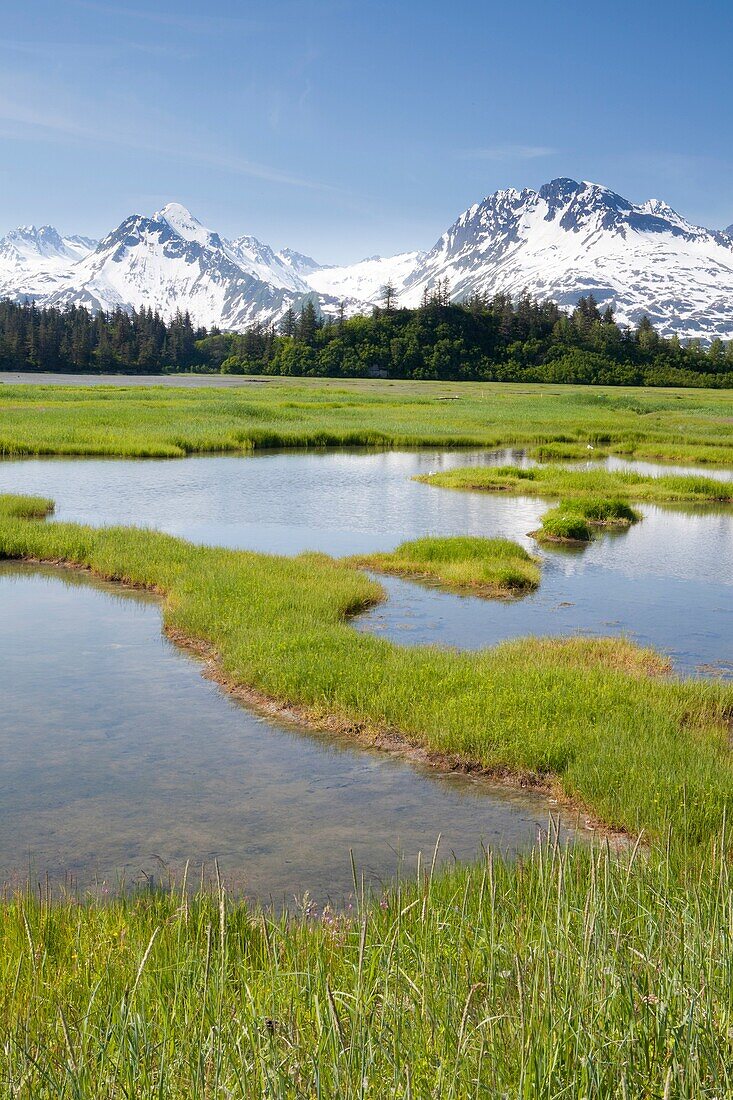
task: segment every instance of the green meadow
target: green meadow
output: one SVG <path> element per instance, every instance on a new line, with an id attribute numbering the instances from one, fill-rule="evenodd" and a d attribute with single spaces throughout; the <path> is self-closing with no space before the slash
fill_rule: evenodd
<path id="1" fill-rule="evenodd" d="M 523 446 L 541 458 L 585 458 L 595 450 L 648 459 L 720 465 L 733 464 L 733 393 L 725 391 L 613 388 L 491 383 L 458 383 L 257 378 L 237 389 L 97 386 L 0 385 L 0 455 L 71 454 L 172 457 L 201 452 L 242 451 L 270 447 L 370 446 L 374 447 Z"/>

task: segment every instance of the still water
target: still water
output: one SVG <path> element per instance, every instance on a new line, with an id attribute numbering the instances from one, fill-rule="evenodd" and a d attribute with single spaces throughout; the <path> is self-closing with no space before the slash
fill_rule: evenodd
<path id="1" fill-rule="evenodd" d="M 531 844 L 548 821 L 547 799 L 459 776 L 446 776 L 381 753 L 357 750 L 338 740 L 266 721 L 235 702 L 199 674 L 199 663 L 163 638 L 155 599 L 95 582 L 73 571 L 0 563 L 0 662 L 3 682 L 0 724 L 0 881 L 43 877 L 47 870 L 56 883 L 69 871 L 80 885 L 115 890 L 123 873 L 128 883 L 164 882 L 170 872 L 179 878 L 187 858 L 197 868 L 218 859 L 232 888 L 262 900 L 291 905 L 308 890 L 316 900 L 342 903 L 352 888 L 351 849 L 359 872 L 373 886 L 387 882 L 402 866 L 412 871 L 418 851 L 431 852 L 440 833 L 443 857 L 474 858 L 482 843 L 512 852 Z"/>
<path id="2" fill-rule="evenodd" d="M 533 842 L 551 807 L 540 796 L 502 791 L 464 778 L 437 776 L 407 763 L 255 717 L 200 676 L 197 663 L 162 638 L 156 602 L 64 572 L 7 564 L 0 571 L 0 661 L 3 697 L 0 718 L 0 879 L 71 871 L 80 883 L 145 880 L 218 858 L 231 882 L 256 898 L 290 901 L 308 890 L 318 901 L 343 899 L 351 887 L 350 849 L 370 883 L 389 881 L 401 859 L 410 867 L 418 850 L 430 851 L 441 832 L 443 854 L 468 859 L 485 843 L 514 851 Z M 290 453 L 164 460 L 29 460 L 0 463 L 0 492 L 40 493 L 55 498 L 57 519 L 94 523 L 133 523 L 163 529 L 196 541 L 288 554 L 311 548 L 337 555 L 390 547 L 426 533 L 505 535 L 537 551 L 527 532 L 537 527 L 546 501 L 444 491 L 410 481 L 413 474 L 467 464 L 525 460 L 513 453 Z M 643 505 L 644 521 L 622 535 L 603 537 L 581 552 L 544 551 L 540 590 L 524 600 L 484 601 L 392 579 L 382 579 L 390 599 L 354 624 L 410 644 L 427 642 L 474 648 L 524 634 L 623 634 L 666 651 L 685 675 L 733 674 L 733 511 L 717 509 L 673 510 Z"/>

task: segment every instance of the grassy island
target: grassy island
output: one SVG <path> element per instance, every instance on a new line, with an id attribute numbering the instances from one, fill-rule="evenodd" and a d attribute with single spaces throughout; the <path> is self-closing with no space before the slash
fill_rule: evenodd
<path id="1" fill-rule="evenodd" d="M 537 588 L 541 574 L 536 561 L 518 543 L 505 539 L 456 536 L 452 537 L 427 537 L 403 543 L 392 552 L 352 557 L 353 564 L 379 572 L 435 581 L 455 590 L 487 597 L 520 595 Z"/>
<path id="2" fill-rule="evenodd" d="M 22 505 L 6 497 L 0 527 L 0 555 L 83 567 L 102 577 L 154 590 L 162 596 L 164 626 L 174 638 L 205 650 L 212 658 L 224 684 L 297 710 L 311 723 L 326 722 L 363 737 L 391 736 L 435 754 L 436 759 L 543 783 L 586 808 L 611 827 L 660 836 L 673 824 L 691 841 L 703 842 L 716 827 L 733 791 L 733 771 L 728 744 L 733 688 L 716 682 L 675 680 L 664 676 L 666 660 L 623 639 L 524 639 L 475 653 L 404 647 L 350 628 L 348 617 L 383 598 L 381 587 L 356 569 L 317 553 L 293 558 L 197 546 L 167 535 L 135 528 L 96 528 L 15 518 Z"/>
<path id="3" fill-rule="evenodd" d="M 540 529 L 531 535 L 540 542 L 588 543 L 593 537 L 594 530 L 609 529 L 622 530 L 641 520 L 641 515 L 625 501 L 617 499 L 608 499 L 588 497 L 565 500 L 542 516 Z"/>
<path id="4" fill-rule="evenodd" d="M 574 498 L 587 501 L 599 498 L 656 503 L 733 503 L 733 483 L 707 477 L 672 475 L 652 476 L 629 470 L 581 469 L 556 465 L 548 465 L 526 468 L 513 466 L 483 467 L 468 467 L 420 476 L 415 479 L 437 487 L 532 496 Z"/>

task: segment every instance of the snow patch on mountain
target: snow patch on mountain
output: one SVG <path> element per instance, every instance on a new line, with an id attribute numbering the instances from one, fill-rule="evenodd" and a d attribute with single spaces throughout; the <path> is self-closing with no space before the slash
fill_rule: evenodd
<path id="1" fill-rule="evenodd" d="M 399 254 L 391 258 L 371 257 L 349 266 L 323 267 L 307 275 L 308 282 L 312 288 L 320 293 L 340 298 L 372 303 L 381 301 L 381 292 L 386 283 L 392 281 L 397 291 L 397 303 L 402 304 L 400 294 L 407 280 L 426 254 L 416 251 Z"/>
<path id="2" fill-rule="evenodd" d="M 275 253 L 270 246 L 262 243 L 253 236 L 242 236 L 228 243 L 228 248 L 239 264 L 255 278 L 275 286 L 292 290 L 302 293 L 308 293 L 311 289 L 300 273 L 280 255 Z"/>
<path id="3" fill-rule="evenodd" d="M 277 257 L 285 264 L 301 276 L 305 276 L 313 272 L 320 270 L 323 265 L 319 264 L 311 257 L 285 247 L 276 253 Z"/>
<path id="4" fill-rule="evenodd" d="M 74 264 L 91 252 L 98 242 L 79 236 L 62 237 L 51 225 L 36 226 L 32 225 L 20 227 L 7 233 L 0 241 L 0 297 L 16 300 L 41 300 L 69 278 Z"/>

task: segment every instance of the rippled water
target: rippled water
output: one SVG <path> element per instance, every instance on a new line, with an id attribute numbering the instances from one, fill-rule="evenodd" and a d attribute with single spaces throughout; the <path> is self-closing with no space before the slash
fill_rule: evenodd
<path id="1" fill-rule="evenodd" d="M 82 879 L 165 874 L 165 866 L 219 859 L 234 881 L 258 897 L 290 898 L 309 889 L 318 899 L 343 897 L 350 889 L 349 848 L 372 882 L 385 880 L 395 871 L 397 849 L 409 860 L 444 834 L 443 851 L 473 856 L 481 841 L 514 847 L 531 842 L 549 810 L 543 799 L 498 791 L 462 778 L 437 778 L 406 763 L 258 719 L 199 676 L 196 664 L 162 638 L 156 603 L 67 574 L 8 564 L 0 572 L 0 653 L 3 671 L 3 710 L 0 719 L 0 878 L 32 868 L 70 869 Z M 413 474 L 467 464 L 525 460 L 518 453 L 285 453 L 148 461 L 53 459 L 0 462 L 0 490 L 53 496 L 59 520 L 150 525 L 196 541 L 289 554 L 315 548 L 337 555 L 390 547 L 426 533 L 506 535 L 537 551 L 528 535 L 548 504 L 537 499 L 444 491 L 410 481 Z M 485 601 L 385 578 L 389 601 L 360 618 L 356 628 L 382 632 L 406 644 L 425 642 L 473 647 L 524 634 L 621 633 L 670 652 L 679 670 L 695 674 L 733 673 L 733 512 L 729 509 L 675 510 L 643 505 L 644 521 L 624 534 L 602 537 L 583 551 L 543 551 L 541 588 L 525 600 Z"/>

